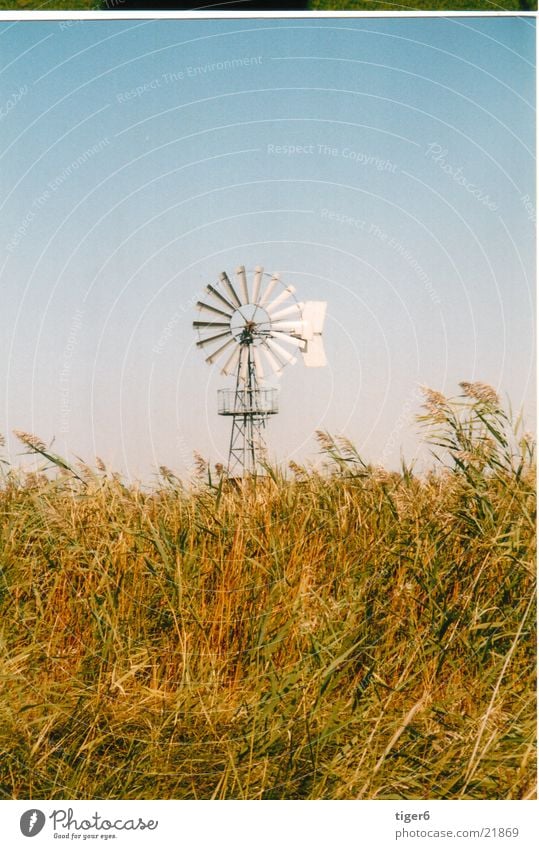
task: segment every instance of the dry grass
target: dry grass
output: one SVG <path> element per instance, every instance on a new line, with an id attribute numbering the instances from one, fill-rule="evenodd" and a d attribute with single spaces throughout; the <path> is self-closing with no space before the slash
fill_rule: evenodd
<path id="1" fill-rule="evenodd" d="M 23 475 L 6 467 L 0 498 L 2 641 L 0 719 L 0 793 L 3 798 L 455 799 L 521 799 L 535 796 L 534 469 L 532 438 L 515 437 L 496 398 L 479 397 L 481 384 L 464 384 L 464 396 L 455 402 L 429 394 L 424 421 L 444 465 L 421 479 L 404 466 L 400 474 L 368 467 L 348 442 L 319 434 L 328 466 L 323 473 L 295 466 L 293 481 L 272 470 L 269 478 L 234 487 L 222 480 L 202 479 L 184 488 L 169 469 L 162 469 L 162 486 L 147 494 L 100 469 L 71 468 L 31 437 L 19 435 L 28 448 L 58 468 L 58 474 Z"/>

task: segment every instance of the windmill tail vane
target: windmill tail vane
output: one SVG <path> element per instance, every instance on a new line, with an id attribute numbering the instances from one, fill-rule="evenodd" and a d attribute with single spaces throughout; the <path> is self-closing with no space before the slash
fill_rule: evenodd
<path id="1" fill-rule="evenodd" d="M 296 299 L 294 286 L 284 286 L 278 274 L 269 275 L 259 266 L 254 270 L 250 286 L 245 266 L 236 269 L 234 285 L 226 272 L 222 272 L 217 283 L 206 287 L 205 301 L 199 300 L 196 305 L 201 317 L 192 323 L 199 336 L 197 346 L 207 353 L 206 362 L 211 365 L 221 361 L 221 375 L 235 375 L 235 387 L 218 390 L 218 414 L 232 418 L 227 473 L 232 478 L 263 474 L 266 457 L 264 432 L 269 416 L 279 413 L 277 389 L 267 384 L 266 375 L 280 375 L 286 365 L 295 364 L 299 352 L 308 368 L 327 365 L 322 336 L 327 302 L 300 302 Z"/>

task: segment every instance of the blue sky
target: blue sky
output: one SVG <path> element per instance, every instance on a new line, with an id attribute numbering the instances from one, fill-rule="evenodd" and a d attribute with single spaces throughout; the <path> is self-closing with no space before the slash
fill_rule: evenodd
<path id="1" fill-rule="evenodd" d="M 187 473 L 195 450 L 215 462 L 225 460 L 230 420 L 217 417 L 216 391 L 228 384 L 195 348 L 193 303 L 222 270 L 261 265 L 296 286 L 299 298 L 327 300 L 326 369 L 289 366 L 281 377 L 281 413 L 272 419 L 267 432 L 270 456 L 282 463 L 316 456 L 315 429 L 348 435 L 367 459 L 391 467 L 416 454 L 420 383 L 456 395 L 459 380 L 481 380 L 495 386 L 534 427 L 535 33 L 531 18 L 383 18 L 366 19 L 133 21 L 0 22 L 0 177 L 1 213 L 0 433 L 22 428 L 55 443 L 56 451 L 92 462 L 95 455 L 131 477 L 148 480 L 159 463 Z"/>

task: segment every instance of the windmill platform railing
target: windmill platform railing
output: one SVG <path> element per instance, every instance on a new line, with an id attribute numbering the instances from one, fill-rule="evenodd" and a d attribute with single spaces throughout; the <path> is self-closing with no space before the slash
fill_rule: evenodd
<path id="1" fill-rule="evenodd" d="M 274 388 L 236 389 L 227 388 L 218 390 L 218 414 L 225 416 L 258 415 L 265 416 L 279 413 L 278 390 Z"/>

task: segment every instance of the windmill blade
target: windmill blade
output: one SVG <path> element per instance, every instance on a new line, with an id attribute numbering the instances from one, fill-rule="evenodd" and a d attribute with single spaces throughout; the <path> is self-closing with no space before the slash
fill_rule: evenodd
<path id="1" fill-rule="evenodd" d="M 278 361 L 269 348 L 265 340 L 263 343 L 263 348 L 264 354 L 270 366 L 271 370 L 278 374 L 282 373 L 284 365 Z"/>
<path id="2" fill-rule="evenodd" d="M 301 304 L 295 303 L 275 313 L 271 316 L 272 322 L 293 314 L 301 309 Z"/>
<path id="3" fill-rule="evenodd" d="M 259 381 L 264 381 L 264 372 L 262 360 L 258 347 L 253 346 L 253 351 L 252 351 L 256 374 Z"/>
<path id="4" fill-rule="evenodd" d="M 301 337 L 303 336 L 304 322 L 300 319 L 294 320 L 278 319 L 271 321 L 271 326 L 272 332 L 277 331 L 283 333 L 294 334 Z"/>
<path id="5" fill-rule="evenodd" d="M 304 349 L 305 343 L 303 339 L 272 329 L 270 338 L 275 338 L 281 341 L 294 346 L 297 348 Z"/>
<path id="6" fill-rule="evenodd" d="M 261 282 L 263 275 L 263 269 L 260 265 L 255 268 L 255 272 L 253 282 L 253 286 L 252 299 L 253 303 L 257 304 L 260 293 Z"/>
<path id="7" fill-rule="evenodd" d="M 214 287 L 207 284 L 206 291 L 214 296 L 223 305 L 233 313 L 235 310 L 237 308 Z"/>
<path id="8" fill-rule="evenodd" d="M 290 286 L 285 289 L 265 308 L 267 312 L 271 315 L 276 308 L 278 306 L 294 294 L 296 290 L 294 286 Z"/>
<path id="9" fill-rule="evenodd" d="M 220 276 L 221 283 L 229 295 L 232 301 L 236 308 L 238 308 L 242 305 L 240 300 L 234 288 L 231 283 L 229 278 L 226 272 L 222 272 Z"/>
<path id="10" fill-rule="evenodd" d="M 225 344 L 221 346 L 208 357 L 206 358 L 206 362 L 210 364 L 214 362 L 231 344 L 237 344 L 235 339 L 232 336 Z"/>
<path id="11" fill-rule="evenodd" d="M 221 370 L 221 374 L 226 375 L 233 373 L 235 369 L 240 356 L 241 350 L 239 345 L 232 353 Z"/>
<path id="12" fill-rule="evenodd" d="M 236 275 L 239 283 L 240 293 L 243 299 L 243 304 L 249 304 L 249 295 L 246 276 L 245 266 L 239 266 L 236 271 Z"/>
<path id="13" fill-rule="evenodd" d="M 274 274 L 270 280 L 270 281 L 258 303 L 260 306 L 264 306 L 268 301 L 271 295 L 275 288 L 278 284 L 280 280 L 280 276 L 278 274 Z"/>
<path id="14" fill-rule="evenodd" d="M 217 315 L 225 317 L 229 319 L 232 317 L 232 314 L 219 309 L 213 306 L 200 301 L 198 301 L 196 305 L 198 310 L 205 310 Z"/>
<path id="15" fill-rule="evenodd" d="M 229 330 L 215 335 L 202 340 L 197 341 L 196 344 L 197 346 L 202 348 L 211 343 L 227 336 L 232 336 Z"/>
<path id="16" fill-rule="evenodd" d="M 207 321 L 194 321 L 192 324 L 193 328 L 202 329 L 209 328 L 207 329 L 218 328 L 230 328 L 229 322 L 214 322 L 209 320 Z"/>
<path id="17" fill-rule="evenodd" d="M 294 364 L 297 360 L 291 353 L 286 350 L 277 342 L 273 339 L 270 338 L 266 340 L 266 343 L 275 354 L 282 360 L 286 363 L 290 364 Z"/>

